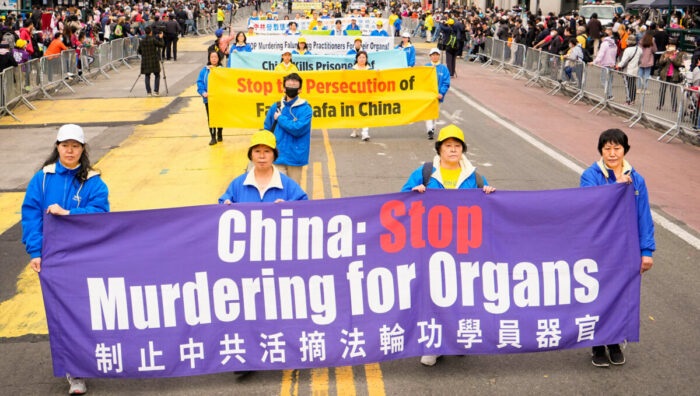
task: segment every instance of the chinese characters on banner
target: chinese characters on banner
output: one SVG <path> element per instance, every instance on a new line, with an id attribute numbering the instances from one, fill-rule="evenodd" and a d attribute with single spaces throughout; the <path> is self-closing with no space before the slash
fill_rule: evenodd
<path id="1" fill-rule="evenodd" d="M 339 199 L 268 204 L 219 205 L 75 216 L 46 216 L 42 282 L 55 375 L 68 373 L 81 377 L 161 377 L 195 375 L 227 371 L 304 368 L 354 365 L 429 354 L 495 354 L 546 351 L 639 340 L 639 251 L 632 186 L 620 184 L 595 188 L 522 192 L 501 191 L 487 196 L 478 190 L 430 190 L 424 194 L 404 193 Z"/>

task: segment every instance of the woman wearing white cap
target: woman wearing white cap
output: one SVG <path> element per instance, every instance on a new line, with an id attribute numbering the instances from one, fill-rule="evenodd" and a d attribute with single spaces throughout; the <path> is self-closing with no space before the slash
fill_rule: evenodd
<path id="1" fill-rule="evenodd" d="M 399 49 L 403 50 L 406 56 L 407 60 L 407 66 L 411 67 L 415 66 L 415 61 L 416 53 L 415 48 L 412 44 L 410 40 L 410 33 L 406 32 L 401 34 L 402 40 L 394 49 Z"/>
<path id="2" fill-rule="evenodd" d="M 219 204 L 228 204 L 244 202 L 276 202 L 302 200 L 308 200 L 307 195 L 296 182 L 278 170 L 273 164 L 279 155 L 276 145 L 276 137 L 271 131 L 261 130 L 252 135 L 247 155 L 252 164 L 251 170 L 239 176 L 232 181 L 226 191 L 219 199 Z"/>
<path id="3" fill-rule="evenodd" d="M 442 103 L 446 94 L 450 87 L 450 73 L 448 69 L 444 64 L 440 63 L 440 50 L 437 48 L 432 48 L 429 53 L 430 61 L 426 66 L 431 66 L 436 68 L 438 84 L 438 97 L 439 103 Z M 437 119 L 435 120 L 426 120 L 426 126 L 428 138 L 431 141 L 434 137 L 434 128 L 437 123 Z"/>
<path id="4" fill-rule="evenodd" d="M 53 151 L 40 169 L 33 177 L 29 183 L 22 206 L 22 242 L 31 258 L 29 266 L 38 273 L 42 270 L 43 217 L 45 213 L 62 216 L 67 215 L 108 212 L 110 208 L 108 197 L 108 188 L 101 178 L 99 172 L 92 168 L 86 148 L 83 128 L 74 124 L 66 124 L 59 129 Z M 70 387 L 69 394 L 82 394 L 86 392 L 85 379 L 73 378 L 66 372 Z"/>
<path id="5" fill-rule="evenodd" d="M 366 51 L 360 50 L 355 57 L 355 63 L 353 66 L 353 70 L 370 70 L 372 69 L 368 62 L 368 55 Z M 361 131 L 361 137 L 362 141 L 366 142 L 370 140 L 369 131 L 369 127 L 363 127 Z M 355 130 L 354 128 L 350 136 L 354 138 L 358 136 L 356 128 Z"/>

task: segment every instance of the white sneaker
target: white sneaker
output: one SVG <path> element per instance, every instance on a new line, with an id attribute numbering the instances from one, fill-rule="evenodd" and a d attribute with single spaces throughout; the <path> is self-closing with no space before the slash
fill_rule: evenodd
<path id="1" fill-rule="evenodd" d="M 81 378 L 75 378 L 71 377 L 67 372 L 66 377 L 70 385 L 69 392 L 70 395 L 78 395 L 85 394 L 87 391 L 85 380 Z"/>
<path id="2" fill-rule="evenodd" d="M 422 356 L 420 360 L 421 364 L 425 365 L 426 366 L 433 366 L 435 365 L 437 360 L 440 355 L 424 355 L 426 356 Z"/>
<path id="3" fill-rule="evenodd" d="M 355 138 L 358 137 L 357 130 L 353 129 L 353 130 L 350 136 L 351 138 Z"/>
<path id="4" fill-rule="evenodd" d="M 370 136 L 368 135 L 366 135 L 362 137 L 362 141 L 366 142 L 370 140 Z"/>

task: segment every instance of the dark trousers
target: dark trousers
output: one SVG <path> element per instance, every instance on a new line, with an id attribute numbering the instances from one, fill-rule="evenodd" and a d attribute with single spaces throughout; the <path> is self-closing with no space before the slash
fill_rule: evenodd
<path id="1" fill-rule="evenodd" d="M 455 73 L 456 61 L 456 54 L 453 52 L 449 51 L 445 51 L 445 63 L 449 71 L 451 77 L 454 77 Z"/>
<path id="2" fill-rule="evenodd" d="M 674 113 L 677 109 L 677 86 L 674 85 L 669 87 L 671 95 L 671 104 L 672 110 Z M 659 103 L 658 105 L 659 109 L 663 107 L 665 103 L 666 92 L 667 84 L 661 84 L 659 94 Z M 665 81 L 670 83 L 671 77 L 665 76 L 660 78 L 661 81 Z"/>
<path id="3" fill-rule="evenodd" d="M 223 128 L 211 127 L 209 127 L 210 135 L 213 137 L 217 136 L 216 135 L 217 132 L 219 136 L 221 136 Z M 208 103 L 204 103 L 206 111 L 208 123 L 209 125 L 209 114 Z"/>
<path id="4" fill-rule="evenodd" d="M 165 47 L 164 49 L 165 59 L 170 61 L 172 53 L 172 59 L 177 60 L 177 46 L 178 36 L 170 34 L 165 34 L 164 41 Z"/>
<path id="5" fill-rule="evenodd" d="M 160 75 L 159 73 L 147 73 L 145 75 L 144 73 L 146 90 L 149 94 L 152 92 L 151 87 L 150 80 L 151 74 L 155 75 L 154 76 L 154 92 L 159 93 Z"/>

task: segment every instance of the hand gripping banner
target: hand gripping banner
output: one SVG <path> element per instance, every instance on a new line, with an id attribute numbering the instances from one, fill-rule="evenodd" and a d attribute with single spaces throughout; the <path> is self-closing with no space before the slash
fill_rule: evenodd
<path id="1" fill-rule="evenodd" d="M 640 259 L 633 186 L 622 184 L 581 189 L 521 192 L 499 191 L 488 196 L 477 190 L 436 190 L 338 199 L 267 204 L 214 205 L 145 211 L 66 216 L 46 216 L 41 281 L 49 328 L 54 374 L 82 377 L 172 377 L 241 370 L 287 369 L 355 365 L 423 355 L 506 354 L 586 347 L 639 340 Z"/>

